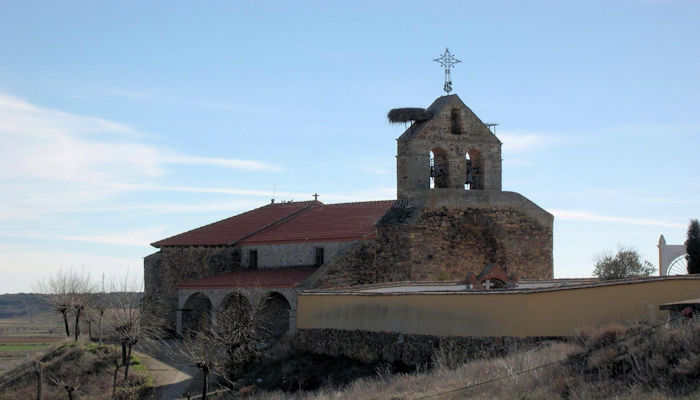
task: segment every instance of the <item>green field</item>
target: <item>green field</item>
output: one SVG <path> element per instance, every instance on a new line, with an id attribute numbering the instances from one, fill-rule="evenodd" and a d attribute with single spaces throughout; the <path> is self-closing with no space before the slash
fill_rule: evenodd
<path id="1" fill-rule="evenodd" d="M 19 351 L 23 352 L 27 352 L 43 350 L 49 347 L 52 343 L 20 343 L 22 344 L 14 343 L 0 343 L 0 356 L 2 353 L 15 352 Z"/>

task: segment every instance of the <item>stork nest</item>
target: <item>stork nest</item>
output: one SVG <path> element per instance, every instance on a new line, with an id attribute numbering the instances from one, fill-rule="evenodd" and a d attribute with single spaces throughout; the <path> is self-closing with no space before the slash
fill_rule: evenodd
<path id="1" fill-rule="evenodd" d="M 389 111 L 388 118 L 391 123 L 404 123 L 413 121 L 420 122 L 429 120 L 433 117 L 432 113 L 422 108 L 396 108 Z"/>

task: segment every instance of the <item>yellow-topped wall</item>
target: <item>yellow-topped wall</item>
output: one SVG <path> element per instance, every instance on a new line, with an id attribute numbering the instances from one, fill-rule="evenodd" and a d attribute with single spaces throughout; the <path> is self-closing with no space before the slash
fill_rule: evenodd
<path id="1" fill-rule="evenodd" d="M 426 293 L 369 293 L 345 291 L 341 292 L 303 293 L 298 296 L 297 329 L 328 329 L 376 331 L 445 336 L 474 336 L 478 337 L 501 336 L 521 337 L 536 336 L 572 336 L 579 327 L 648 319 L 666 315 L 657 308 L 660 304 L 700 297 L 700 276 L 680 276 L 588 285 L 576 288 L 543 289 L 528 291 L 485 291 Z"/>

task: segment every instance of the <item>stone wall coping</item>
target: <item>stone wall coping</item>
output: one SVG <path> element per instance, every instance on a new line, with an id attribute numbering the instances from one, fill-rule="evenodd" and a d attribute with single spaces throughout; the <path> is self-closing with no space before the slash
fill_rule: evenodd
<path id="1" fill-rule="evenodd" d="M 313 295 L 317 296 L 336 295 L 371 296 L 424 295 L 488 295 L 511 294 L 530 294 L 566 290 L 574 290 L 587 288 L 626 285 L 649 282 L 679 280 L 695 280 L 700 281 L 700 274 L 696 275 L 678 275 L 615 280 L 590 283 L 572 284 L 567 286 L 563 286 L 542 288 L 520 289 L 516 288 L 512 289 L 477 290 L 451 291 L 431 291 L 419 292 L 415 291 L 395 292 L 386 292 L 382 293 L 374 292 L 364 292 L 360 291 L 370 288 L 402 286 L 424 286 L 429 285 L 436 286 L 454 286 L 456 282 L 435 282 L 425 281 L 417 282 L 413 281 L 407 282 L 395 282 L 383 284 L 368 285 L 338 288 L 324 289 L 315 289 L 302 291 L 299 296 Z M 543 280 L 542 282 L 550 282 L 559 280 Z M 528 280 L 528 282 L 539 282 L 536 280 Z"/>
<path id="2" fill-rule="evenodd" d="M 521 194 L 516 192 L 495 190 L 468 190 L 456 188 L 438 188 L 428 190 L 409 192 L 406 208 L 425 208 L 433 210 L 442 208 L 451 209 L 465 209 L 470 208 L 495 210 L 502 209 L 506 210 L 510 209 L 522 212 L 544 226 L 550 226 L 553 222 L 554 216 Z"/>
<path id="3" fill-rule="evenodd" d="M 341 290 L 352 291 L 401 286 L 445 286 L 466 285 L 465 281 L 460 280 L 440 281 L 427 281 L 404 281 L 382 282 L 351 286 L 338 286 L 326 288 L 308 289 L 307 292 L 314 292 L 337 291 Z M 558 278 L 556 279 L 520 279 L 518 283 L 565 283 L 569 284 L 582 283 L 594 283 L 599 280 L 596 278 Z"/>

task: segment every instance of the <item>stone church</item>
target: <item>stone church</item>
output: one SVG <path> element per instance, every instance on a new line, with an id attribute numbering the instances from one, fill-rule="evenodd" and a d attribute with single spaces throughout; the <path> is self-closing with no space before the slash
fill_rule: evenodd
<path id="1" fill-rule="evenodd" d="M 468 273 L 480 273 L 487 265 L 498 264 L 511 276 L 526 279 L 551 279 L 553 275 L 552 245 L 553 216 L 520 194 L 502 191 L 501 141 L 455 94 L 438 98 L 398 139 L 397 162 L 397 200 L 328 204 L 317 201 L 274 203 L 153 243 L 160 250 L 144 259 L 145 292 L 143 312 L 163 312 L 171 329 L 181 333 L 210 322 L 215 310 L 241 302 L 251 307 L 262 301 L 279 316 L 275 330 L 279 335 L 295 330 L 297 294 L 304 289 L 358 285 L 383 282 L 410 281 L 464 281 Z"/>

